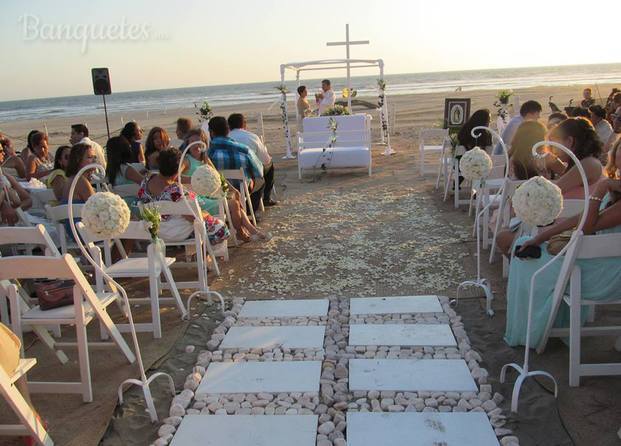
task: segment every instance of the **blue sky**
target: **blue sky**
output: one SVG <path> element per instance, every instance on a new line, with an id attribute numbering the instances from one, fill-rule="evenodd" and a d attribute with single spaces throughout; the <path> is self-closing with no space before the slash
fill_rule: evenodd
<path id="1" fill-rule="evenodd" d="M 580 10 L 576 7 L 557 3 L 528 0 L 503 4 L 486 0 L 464 2 L 399 0 L 286 1 L 144 0 L 85 0 L 23 1 L 3 1 L 0 19 L 0 49 L 3 59 L 0 75 L 0 100 L 85 94 L 91 93 L 90 67 L 109 66 L 114 91 L 121 91 L 277 80 L 282 62 L 344 57 L 343 47 L 325 47 L 325 41 L 343 40 L 345 23 L 350 23 L 352 39 L 370 39 L 371 45 L 352 48 L 352 57 L 385 59 L 387 73 L 422 72 L 486 68 L 620 62 L 618 33 L 612 21 L 607 24 L 606 11 L 616 15 L 619 10 L 618 3 L 610 0 L 598 1 L 597 8 Z M 84 43 L 80 38 L 93 29 L 105 30 L 112 38 L 94 38 Z M 70 39 L 50 39 L 59 28 L 70 33 Z M 133 40 L 127 33 L 130 26 L 137 30 Z M 120 36 L 119 29 L 124 22 L 126 35 Z"/>

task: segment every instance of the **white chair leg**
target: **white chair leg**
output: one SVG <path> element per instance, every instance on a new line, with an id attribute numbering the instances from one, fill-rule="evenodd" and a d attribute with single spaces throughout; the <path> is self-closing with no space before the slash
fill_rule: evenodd
<path id="1" fill-rule="evenodd" d="M 156 256 L 161 256 L 160 254 L 154 252 L 155 249 L 153 245 L 149 245 L 147 249 L 148 253 L 149 277 L 149 287 L 152 324 L 153 337 L 157 339 L 161 338 L 162 334 L 161 326 L 159 302 L 160 288 L 158 284 L 160 279 L 159 274 L 157 276 L 155 265 L 159 258 L 156 261 Z M 162 264 L 162 272 L 164 266 Z M 173 285 L 169 282 L 171 286 Z"/>
<path id="2" fill-rule="evenodd" d="M 419 149 L 419 162 L 420 162 L 419 166 L 419 170 L 420 176 L 424 176 L 424 150 L 422 146 Z"/>
<path id="3" fill-rule="evenodd" d="M 177 307 L 183 319 L 187 316 L 187 311 L 182 301 L 177 287 L 175 283 L 171 272 L 167 265 L 163 264 L 162 266 L 162 270 L 171 292 L 176 302 Z"/>
<path id="4" fill-rule="evenodd" d="M 1 393 L 5 395 L 7 402 L 19 419 L 24 428 L 29 434 L 37 440 L 38 444 L 45 446 L 53 446 L 53 442 L 49 435 L 24 397 L 19 391 L 15 385 L 10 384 L 9 378 L 3 370 L 0 370 L 0 387 Z M 20 380 L 25 382 L 25 377 L 21 377 Z"/>
<path id="5" fill-rule="evenodd" d="M 88 342 L 86 328 L 84 318 L 84 309 L 80 302 L 79 308 L 76 308 L 76 333 L 80 372 L 80 378 L 82 390 L 83 402 L 92 402 L 93 399 L 90 368 L 88 348 Z"/>
<path id="6" fill-rule="evenodd" d="M 489 220 L 490 216 L 489 212 L 489 208 L 487 208 L 483 214 L 482 228 L 481 228 L 483 236 L 483 241 L 482 243 L 483 249 L 487 249 L 489 245 Z"/>
<path id="7" fill-rule="evenodd" d="M 576 267 L 573 271 L 570 280 L 570 325 L 569 354 L 569 383 L 570 387 L 578 387 L 580 383 L 581 325 L 581 307 L 580 303 L 581 297 L 581 276 L 580 269 Z"/>
<path id="8" fill-rule="evenodd" d="M 454 208 L 457 209 L 459 208 L 459 171 L 457 167 L 454 169 L 456 169 L 453 174 L 454 178 Z"/>

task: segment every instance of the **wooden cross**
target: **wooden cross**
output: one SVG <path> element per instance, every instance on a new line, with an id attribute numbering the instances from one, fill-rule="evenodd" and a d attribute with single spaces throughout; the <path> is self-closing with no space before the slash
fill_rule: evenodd
<path id="1" fill-rule="evenodd" d="M 350 65 L 350 45 L 365 45 L 371 43 L 367 40 L 361 41 L 350 41 L 349 32 L 349 24 L 346 24 L 346 37 L 345 41 L 337 42 L 327 42 L 327 46 L 346 46 L 346 58 L 347 80 L 347 88 L 349 93 L 348 98 L 348 107 L 351 112 L 351 92 Z"/>

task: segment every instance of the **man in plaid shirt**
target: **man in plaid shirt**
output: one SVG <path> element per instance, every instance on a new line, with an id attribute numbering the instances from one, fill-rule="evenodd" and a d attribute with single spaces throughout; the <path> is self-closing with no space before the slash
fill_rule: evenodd
<path id="1" fill-rule="evenodd" d="M 262 163 L 254 152 L 246 145 L 236 142 L 228 136 L 230 130 L 226 118 L 219 116 L 215 116 L 209 120 L 208 126 L 211 140 L 208 151 L 208 155 L 211 160 L 218 171 L 225 170 L 238 170 L 242 168 L 248 181 L 252 202 L 254 210 L 258 209 L 260 200 L 263 195 L 264 182 L 263 177 L 263 167 Z M 239 181 L 231 181 L 233 186 L 240 190 Z"/>

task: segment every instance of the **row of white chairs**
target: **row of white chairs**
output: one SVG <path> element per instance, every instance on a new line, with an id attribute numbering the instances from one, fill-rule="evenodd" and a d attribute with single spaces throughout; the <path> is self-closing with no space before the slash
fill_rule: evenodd
<path id="1" fill-rule="evenodd" d="M 561 260 L 562 264 L 554 289 L 553 308 L 548 319 L 543 340 L 536 348 L 539 353 L 543 352 L 550 337 L 569 338 L 569 386 L 579 386 L 581 377 L 586 376 L 615 375 L 621 374 L 621 363 L 586 364 L 581 361 L 581 339 L 585 336 L 621 336 L 621 326 L 582 326 L 581 309 L 586 306 L 589 310 L 588 322 L 594 322 L 596 306 L 621 304 L 621 292 L 604 301 L 589 301 L 581 296 L 581 269 L 577 261 L 595 258 L 621 258 L 621 234 L 587 235 L 576 233 L 576 242 Z M 489 263 L 493 263 L 495 259 L 497 237 L 500 230 L 509 227 L 512 221 L 511 199 L 515 191 L 523 181 L 509 179 L 504 181 L 505 159 L 492 156 L 494 168 L 490 176 L 483 184 L 473 184 L 471 188 L 470 211 L 474 210 L 475 215 L 489 204 L 488 210 L 483 215 L 479 223 L 483 233 L 482 247 L 489 250 Z M 440 153 L 440 157 L 436 181 L 436 190 L 442 185 L 445 201 L 452 188 L 455 208 L 467 203 L 459 198 L 459 163 L 453 156 L 447 130 L 439 129 L 428 129 L 421 131 L 419 143 L 419 174 L 425 175 L 424 154 L 430 152 Z M 580 199 L 565 199 L 560 218 L 569 218 L 582 212 L 584 208 L 584 200 Z M 570 309 L 570 328 L 554 328 L 554 323 L 561 303 L 565 303 Z M 510 258 L 501 255 L 503 263 L 503 277 L 507 277 Z M 517 235 L 537 232 L 535 228 L 529 228 L 520 224 Z M 496 209 L 497 218 L 490 233 L 490 213 Z M 428 142 L 432 138 L 441 142 L 434 144 Z M 477 197 L 473 207 L 473 196 Z"/>

